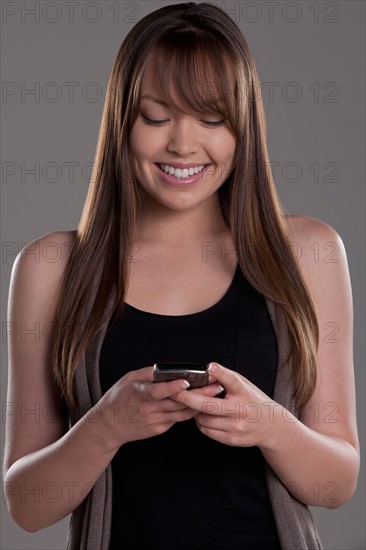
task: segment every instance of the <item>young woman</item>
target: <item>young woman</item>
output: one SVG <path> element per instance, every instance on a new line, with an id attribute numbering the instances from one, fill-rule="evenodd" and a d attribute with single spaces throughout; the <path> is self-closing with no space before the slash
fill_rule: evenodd
<path id="1" fill-rule="evenodd" d="M 277 197 L 266 148 L 265 122 L 255 65 L 243 35 L 231 18 L 213 4 L 191 2 L 163 7 L 140 20 L 124 39 L 111 73 L 97 147 L 95 169 L 79 227 L 74 231 L 49 233 L 26 246 L 13 265 L 9 302 L 9 321 L 20 326 L 39 327 L 41 337 L 36 341 L 14 333 L 10 340 L 8 401 L 19 405 L 8 419 L 4 466 L 9 510 L 16 522 L 27 531 L 37 531 L 72 513 L 68 549 L 267 549 L 323 548 L 308 505 L 336 508 L 351 499 L 358 479 L 359 461 L 352 354 L 352 296 L 346 254 L 342 240 L 333 227 L 309 217 L 284 215 Z M 209 384 L 189 391 L 185 379 L 153 383 L 153 364 L 158 361 L 201 362 L 210 365 Z M 305 254 L 295 258 L 294 250 L 305 250 L 313 243 L 334 243 L 338 263 L 312 263 Z M 35 261 L 27 253 L 35 244 L 42 250 L 53 242 L 63 248 L 60 262 Z M 329 322 L 340 329 L 331 344 L 322 329 Z M 22 411 L 35 409 L 39 414 L 23 416 Z M 28 496 L 32 488 L 40 498 Z"/>

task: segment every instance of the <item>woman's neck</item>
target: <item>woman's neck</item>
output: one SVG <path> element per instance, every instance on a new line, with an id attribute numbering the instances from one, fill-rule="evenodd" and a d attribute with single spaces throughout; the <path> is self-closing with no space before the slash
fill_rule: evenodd
<path id="1" fill-rule="evenodd" d="M 144 205 L 143 209 L 137 220 L 135 235 L 135 241 L 153 244 L 170 245 L 181 245 L 193 243 L 201 240 L 220 235 L 228 231 L 227 225 L 225 223 L 219 200 L 211 196 L 211 200 L 190 209 L 174 210 L 157 203 Z"/>

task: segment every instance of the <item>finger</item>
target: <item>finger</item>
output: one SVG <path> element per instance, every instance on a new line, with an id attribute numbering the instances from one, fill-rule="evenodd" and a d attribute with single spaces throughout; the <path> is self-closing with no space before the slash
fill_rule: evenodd
<path id="1" fill-rule="evenodd" d="M 178 422 L 182 422 L 194 418 L 197 413 L 197 411 L 190 409 L 185 409 L 184 411 L 172 413 L 168 415 L 168 414 L 164 416 L 164 420 L 160 423 L 163 425 L 166 425 L 167 428 L 170 428 L 174 423 Z"/>
<path id="2" fill-rule="evenodd" d="M 218 442 L 228 445 L 232 445 L 228 440 L 227 436 L 227 432 L 210 428 L 206 428 L 205 426 L 201 426 L 197 425 L 198 428 L 202 434 Z"/>
<path id="3" fill-rule="evenodd" d="M 187 420 L 189 420 L 197 415 L 197 411 L 192 409 L 186 408 L 182 411 L 176 411 L 169 414 L 169 417 L 172 421 L 177 422 L 181 422 Z"/>
<path id="4" fill-rule="evenodd" d="M 152 404 L 151 409 L 155 411 L 163 412 L 178 411 L 183 410 L 188 408 L 185 405 L 178 402 L 174 401 L 170 398 L 166 398 L 161 400 L 152 401 Z"/>
<path id="5" fill-rule="evenodd" d="M 187 390 L 190 386 L 189 381 L 182 379 L 174 380 L 167 382 L 152 383 L 147 385 L 147 388 L 151 398 L 161 400 L 159 399 L 164 399 L 180 392 Z"/>
<path id="6" fill-rule="evenodd" d="M 148 366 L 132 371 L 129 372 L 134 375 L 137 380 L 146 381 L 152 382 L 153 378 L 153 366 Z"/>
<path id="7" fill-rule="evenodd" d="M 223 400 L 220 398 L 204 395 L 195 391 L 191 390 L 192 391 L 182 391 L 176 394 L 171 396 L 171 399 L 185 405 L 186 407 L 194 409 L 197 411 L 217 415 L 221 415 L 221 407 Z M 221 393 L 221 388 L 219 393 Z"/>
<path id="8" fill-rule="evenodd" d="M 229 431 L 230 427 L 226 420 L 221 417 L 212 415 L 213 414 L 197 412 L 195 419 L 197 425 L 200 429 L 204 427 L 204 428 L 209 429 L 220 431 Z"/>
<path id="9" fill-rule="evenodd" d="M 239 392 L 242 388 L 245 381 L 244 377 L 241 377 L 238 373 L 219 364 L 211 361 L 208 368 L 208 372 L 216 378 L 217 382 L 223 385 L 227 392 L 234 393 Z"/>
<path id="10" fill-rule="evenodd" d="M 203 395 L 207 397 L 216 396 L 222 392 L 224 391 L 224 389 L 222 385 L 217 383 L 213 383 L 203 387 L 190 390 L 190 393 L 197 393 Z"/>

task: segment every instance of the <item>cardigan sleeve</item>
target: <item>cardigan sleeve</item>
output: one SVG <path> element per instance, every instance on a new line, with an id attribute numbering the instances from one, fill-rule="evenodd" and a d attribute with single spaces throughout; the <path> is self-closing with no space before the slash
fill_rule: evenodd
<path id="1" fill-rule="evenodd" d="M 323 548 L 317 528 L 310 511 L 309 507 L 297 499 L 288 491 L 269 464 L 266 463 L 265 473 L 268 491 L 280 541 L 283 550 L 297 550 L 301 549 L 318 550 Z M 298 419 L 298 413 L 293 396 L 294 387 L 291 376 L 291 362 L 285 365 L 286 360 L 289 349 L 289 341 L 288 332 L 283 313 L 274 302 L 266 298 L 267 307 L 276 333 L 278 345 L 278 360 L 276 377 L 273 396 L 273 400 L 284 406 Z"/>

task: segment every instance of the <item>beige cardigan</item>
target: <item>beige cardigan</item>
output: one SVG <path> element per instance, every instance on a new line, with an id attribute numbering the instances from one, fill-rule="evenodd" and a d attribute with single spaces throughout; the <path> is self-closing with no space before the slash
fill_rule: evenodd
<path id="1" fill-rule="evenodd" d="M 112 469 L 110 463 L 85 499 L 72 514 L 70 524 L 67 550 L 108 550 L 112 515 Z M 282 550 L 318 550 L 323 548 L 318 531 L 308 507 L 290 494 L 270 466 L 266 463 L 266 481 Z M 70 421 L 73 426 L 102 396 L 99 377 L 99 355 L 112 310 L 114 295 L 113 291 L 108 303 L 104 322 L 93 338 L 87 350 L 80 360 L 75 373 L 75 389 L 79 404 L 78 410 L 70 411 Z M 289 367 L 283 368 L 288 348 L 288 333 L 282 312 L 271 300 L 264 298 L 276 333 L 278 349 L 278 361 L 273 400 L 282 405 L 298 418 L 298 412 L 292 397 L 292 384 L 289 374 Z M 93 298 L 97 288 L 98 278 L 96 276 L 93 287 Z M 123 549 L 123 540 L 119 548 Z"/>

